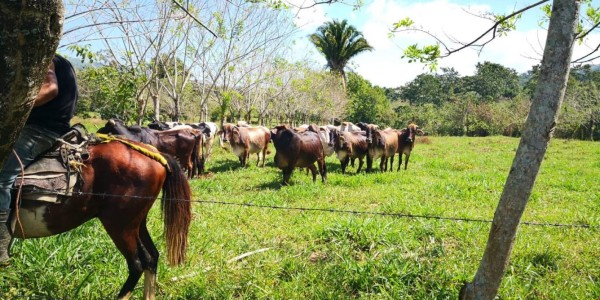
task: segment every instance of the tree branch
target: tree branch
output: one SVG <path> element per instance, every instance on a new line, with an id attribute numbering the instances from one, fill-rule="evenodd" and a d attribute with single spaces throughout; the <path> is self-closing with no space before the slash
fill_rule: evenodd
<path id="1" fill-rule="evenodd" d="M 420 29 L 411 28 L 403 30 L 392 30 L 392 32 L 402 32 L 412 30 L 424 32 L 434 38 L 441 44 L 446 48 L 447 53 L 439 57 L 447 57 L 452 54 L 460 51 L 466 48 L 471 47 L 478 47 L 482 48 L 490 42 L 495 39 L 498 27 L 507 20 L 517 15 L 534 7 L 538 6 L 543 3 L 550 1 L 548 0 L 541 0 L 537 2 L 522 8 L 502 18 L 495 22 L 492 26 L 479 36 L 470 42 L 462 45 L 461 47 L 454 49 L 449 49 L 441 40 L 431 33 L 424 30 Z M 475 44 L 477 43 L 490 33 L 492 33 L 492 37 L 488 40 L 480 44 Z"/>
<path id="2" fill-rule="evenodd" d="M 600 22 L 597 23 L 593 25 L 595 26 L 593 26 L 587 31 L 583 33 L 578 35 L 576 38 L 577 39 L 582 39 L 586 36 L 592 31 L 599 26 L 600 26 Z"/>
<path id="3" fill-rule="evenodd" d="M 216 38 L 218 38 L 218 35 L 216 34 L 201 22 L 194 16 L 184 7 L 176 0 L 172 0 L 172 2 L 178 6 L 181 9 L 190 17 L 197 23 L 208 31 Z"/>
<path id="4" fill-rule="evenodd" d="M 542 0 L 537 2 L 523 8 L 508 15 L 495 22 L 491 27 L 478 37 L 472 41 L 466 44 L 461 47 L 448 52 L 444 57 L 448 56 L 453 53 L 457 52 L 468 47 L 473 46 L 483 47 L 494 39 L 495 39 L 495 35 L 497 30 L 497 27 L 505 21 L 525 11 L 537 6 L 541 4 L 550 1 L 548 0 Z M 480 45 L 476 45 L 474 44 L 480 40 L 490 32 L 494 32 L 492 38 L 486 42 Z"/>

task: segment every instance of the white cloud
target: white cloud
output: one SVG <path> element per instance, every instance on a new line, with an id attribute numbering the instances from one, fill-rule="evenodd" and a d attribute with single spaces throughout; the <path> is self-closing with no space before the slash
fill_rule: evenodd
<path id="1" fill-rule="evenodd" d="M 465 40 L 472 39 L 486 25 L 486 21 L 468 14 L 463 10 L 467 8 L 444 0 L 437 0 L 426 2 L 397 2 L 386 0 L 376 0 L 364 8 L 366 13 L 362 15 L 364 22 L 363 28 L 359 28 L 370 43 L 374 46 L 375 50 L 368 54 L 362 54 L 356 58 L 357 72 L 375 84 L 383 86 L 396 87 L 404 84 L 414 79 L 417 75 L 429 71 L 423 64 L 409 63 L 406 59 L 401 59 L 404 48 L 415 43 L 421 46 L 435 43 L 435 39 L 423 32 L 408 32 L 396 34 L 396 38 L 390 39 L 388 34 L 392 24 L 406 17 L 410 17 L 414 22 L 432 34 L 446 40 L 450 39 Z M 463 75 L 471 74 L 478 59 L 477 53 L 467 50 L 453 55 L 446 59 L 440 61 L 440 67 L 453 67 Z M 469 11 L 482 11 L 489 10 L 489 6 L 481 5 L 467 7 Z"/>
<path id="2" fill-rule="evenodd" d="M 446 0 L 417 1 L 401 0 L 374 0 L 357 11 L 346 12 L 347 16 L 340 16 L 344 11 L 339 5 L 323 6 L 326 11 L 313 16 L 319 18 L 315 25 L 323 24 L 329 12 L 339 18 L 345 18 L 360 31 L 374 48 L 374 51 L 360 54 L 351 61 L 350 67 L 374 84 L 389 87 L 398 87 L 412 80 L 418 75 L 429 71 L 423 64 L 411 63 L 401 58 L 404 49 L 409 45 L 416 43 L 421 46 L 435 43 L 435 39 L 423 32 L 409 32 L 397 33 L 393 39 L 388 38 L 389 28 L 396 22 L 406 17 L 410 17 L 419 26 L 443 40 L 449 48 L 454 49 L 461 46 L 451 41 L 470 42 L 480 35 L 491 26 L 493 22 L 474 15 L 479 13 L 492 11 L 491 5 L 481 4 L 462 5 Z M 481 53 L 473 49 L 465 49 L 439 61 L 439 67 L 452 67 L 463 76 L 472 75 L 478 62 L 489 61 L 514 69 L 520 73 L 530 70 L 532 66 L 540 63 L 543 46 L 545 42 L 546 30 L 535 28 L 540 14 L 539 10 L 534 9 L 523 14 L 522 18 L 516 30 L 487 44 Z M 600 43 L 600 35 L 589 36 L 587 45 L 575 46 L 573 58 L 578 58 L 590 52 Z M 500 12 L 505 13 L 515 8 L 511 6 Z M 313 29 L 305 35 L 315 31 Z"/>

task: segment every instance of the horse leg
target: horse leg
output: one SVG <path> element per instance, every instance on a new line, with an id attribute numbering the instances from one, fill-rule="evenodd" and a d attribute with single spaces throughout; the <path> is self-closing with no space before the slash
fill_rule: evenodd
<path id="1" fill-rule="evenodd" d="M 389 167 L 389 171 L 392 172 L 393 170 L 393 164 L 395 155 L 393 154 L 392 154 L 389 159 L 390 160 Z M 387 166 L 386 167 L 387 169 Z"/>
<path id="2" fill-rule="evenodd" d="M 143 262 L 140 258 L 139 245 L 140 240 L 138 235 L 139 233 L 139 226 L 125 226 L 125 224 L 116 224 L 107 219 L 101 217 L 100 219 L 106 230 L 118 249 L 126 259 L 129 272 L 128 276 L 117 297 L 117 299 L 129 299 L 144 270 Z"/>
<path id="3" fill-rule="evenodd" d="M 144 299 L 148 299 L 153 300 L 155 296 L 156 277 L 158 260 L 159 258 L 159 253 L 155 246 L 147 229 L 146 220 L 144 220 L 140 227 L 140 237 L 141 247 L 144 251 L 139 255 L 142 257 L 142 253 L 144 254 L 143 258 L 144 266 Z"/>
<path id="4" fill-rule="evenodd" d="M 257 160 L 256 167 L 258 167 L 260 162 L 260 152 L 258 152 L 257 155 Z"/>

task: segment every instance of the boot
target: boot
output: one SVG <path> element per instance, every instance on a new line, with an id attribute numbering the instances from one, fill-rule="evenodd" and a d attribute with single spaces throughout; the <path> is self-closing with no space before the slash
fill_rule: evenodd
<path id="1" fill-rule="evenodd" d="M 0 213 L 0 267 L 9 265 L 9 260 L 8 249 L 12 238 L 9 232 L 8 227 L 8 221 L 10 210 L 1 210 Z"/>

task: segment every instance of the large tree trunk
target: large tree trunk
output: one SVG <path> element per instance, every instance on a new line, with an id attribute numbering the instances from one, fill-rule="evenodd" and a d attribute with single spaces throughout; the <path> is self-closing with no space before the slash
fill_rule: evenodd
<path id="1" fill-rule="evenodd" d="M 63 0 L 47 0 L 41 1 L 21 0 L 19 1 L 0 1 L 0 64 L 0 167 L 3 165 L 31 110 L 36 96 L 47 72 L 52 58 L 57 48 L 61 36 L 63 20 Z"/>
<path id="2" fill-rule="evenodd" d="M 495 213 L 484 255 L 473 281 L 462 287 L 460 294 L 460 299 L 494 299 L 497 294 L 503 277 L 507 268 L 517 229 L 535 182 L 542 161 L 552 134 L 565 91 L 570 67 L 570 62 L 575 39 L 580 5 L 580 1 L 572 0 L 554 0 L 542 62 L 539 80 L 520 143 L 503 191 L 500 201 Z"/>

